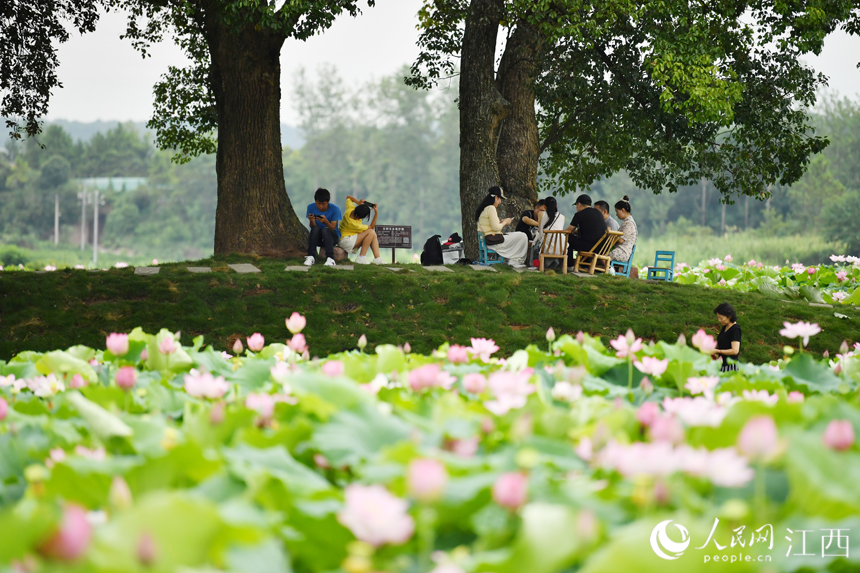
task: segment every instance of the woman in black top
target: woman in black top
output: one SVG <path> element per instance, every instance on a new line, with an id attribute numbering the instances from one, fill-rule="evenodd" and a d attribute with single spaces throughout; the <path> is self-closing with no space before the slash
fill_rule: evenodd
<path id="1" fill-rule="evenodd" d="M 714 311 L 722 327 L 717 337 L 717 347 L 713 354 L 720 355 L 722 359 L 721 372 L 733 371 L 737 371 L 737 362 L 739 355 L 742 336 L 741 328 L 737 323 L 737 317 L 735 309 L 729 303 L 721 303 Z"/>

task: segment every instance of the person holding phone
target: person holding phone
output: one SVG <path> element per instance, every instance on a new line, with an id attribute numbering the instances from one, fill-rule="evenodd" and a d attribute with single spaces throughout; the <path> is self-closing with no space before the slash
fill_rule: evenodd
<path id="1" fill-rule="evenodd" d="M 318 247 L 324 247 L 326 256 L 325 266 L 335 266 L 334 253 L 334 247 L 340 240 L 339 222 L 343 219 L 341 209 L 335 204 L 331 203 L 331 196 L 329 191 L 323 188 L 318 188 L 314 195 L 315 202 L 307 206 L 307 217 L 309 221 L 310 229 L 308 252 L 304 264 L 309 267 L 315 263 Z"/>
<path id="2" fill-rule="evenodd" d="M 372 263 L 378 265 L 385 264 L 380 255 L 378 238 L 375 229 L 378 216 L 378 205 L 347 195 L 346 208 L 340 224 L 341 241 L 338 245 L 349 253 L 359 253 L 355 263 L 363 265 L 371 264 L 370 260 L 366 257 L 368 249 L 372 250 L 374 258 Z M 369 225 L 363 222 L 370 218 L 372 212 L 373 217 Z"/>

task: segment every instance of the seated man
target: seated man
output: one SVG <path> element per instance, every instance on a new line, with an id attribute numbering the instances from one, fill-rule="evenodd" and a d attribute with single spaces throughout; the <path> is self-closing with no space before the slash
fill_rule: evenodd
<path id="1" fill-rule="evenodd" d="M 538 226 L 538 213 L 546 211 L 545 201 L 541 199 L 536 202 L 533 210 L 524 211 L 521 215 L 520 219 L 515 228 L 515 232 L 520 232 L 525 233 L 531 242 L 537 234 Z"/>
<path id="2" fill-rule="evenodd" d="M 592 200 L 588 194 L 582 194 L 576 200 L 575 205 L 577 212 L 566 230 L 572 232 L 568 245 L 568 265 L 573 266 L 575 258 L 575 253 L 579 251 L 590 251 L 603 236 L 607 230 L 607 226 L 603 216 L 598 210 L 592 207 Z"/>
<path id="3" fill-rule="evenodd" d="M 608 229 L 614 231 L 619 231 L 619 224 L 609 213 L 609 204 L 605 201 L 601 200 L 594 203 L 594 207 L 601 212 L 606 223 Z"/>
<path id="4" fill-rule="evenodd" d="M 324 246 L 326 257 L 325 266 L 335 266 L 334 253 L 334 246 L 340 241 L 340 233 L 338 225 L 342 217 L 341 209 L 336 205 L 330 202 L 331 196 L 328 190 L 321 188 L 314 193 L 315 202 L 307 206 L 307 215 L 310 226 L 310 232 L 308 252 L 304 264 L 310 266 L 314 264 L 318 246 Z"/>

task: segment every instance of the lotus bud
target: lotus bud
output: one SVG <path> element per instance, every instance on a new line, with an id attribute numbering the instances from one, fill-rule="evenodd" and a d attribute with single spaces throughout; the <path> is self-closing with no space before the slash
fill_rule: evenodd
<path id="1" fill-rule="evenodd" d="M 126 509 L 131 507 L 133 499 L 131 491 L 126 481 L 120 476 L 114 476 L 110 487 L 108 497 L 110 505 L 118 509 Z"/>
<path id="2" fill-rule="evenodd" d="M 546 333 L 546 337 L 547 341 L 551 343 L 556 339 L 556 335 L 554 330 L 551 326 L 547 331 Z"/>
<path id="3" fill-rule="evenodd" d="M 116 382 L 118 386 L 124 390 L 129 390 L 135 385 L 137 376 L 137 370 L 133 367 L 127 366 L 119 369 L 116 375 Z"/>
<path id="4" fill-rule="evenodd" d="M 358 348 L 362 351 L 366 348 L 367 344 L 367 340 L 366 335 L 362 334 L 359 339 L 357 344 Z"/>
<path id="5" fill-rule="evenodd" d="M 243 352 L 244 348 L 242 343 L 240 339 L 236 339 L 236 340 L 233 345 L 232 349 L 234 354 L 238 356 L 239 355 Z"/>

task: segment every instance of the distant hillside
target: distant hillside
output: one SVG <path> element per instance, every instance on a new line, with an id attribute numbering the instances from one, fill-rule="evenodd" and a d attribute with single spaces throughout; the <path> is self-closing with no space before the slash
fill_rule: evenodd
<path id="1" fill-rule="evenodd" d="M 120 122 L 118 121 L 104 121 L 84 122 L 59 119 L 46 123 L 57 125 L 63 127 L 71 136 L 74 141 L 78 140 L 89 141 L 95 134 L 100 132 L 104 133 L 116 127 Z M 288 146 L 292 149 L 300 149 L 304 144 L 304 139 L 298 129 L 287 124 L 281 123 L 281 134 L 282 146 Z M 132 122 L 139 132 L 143 133 L 148 132 L 145 121 L 138 122 Z M 7 138 L 5 133 L 3 133 L 0 141 L 5 141 Z"/>

